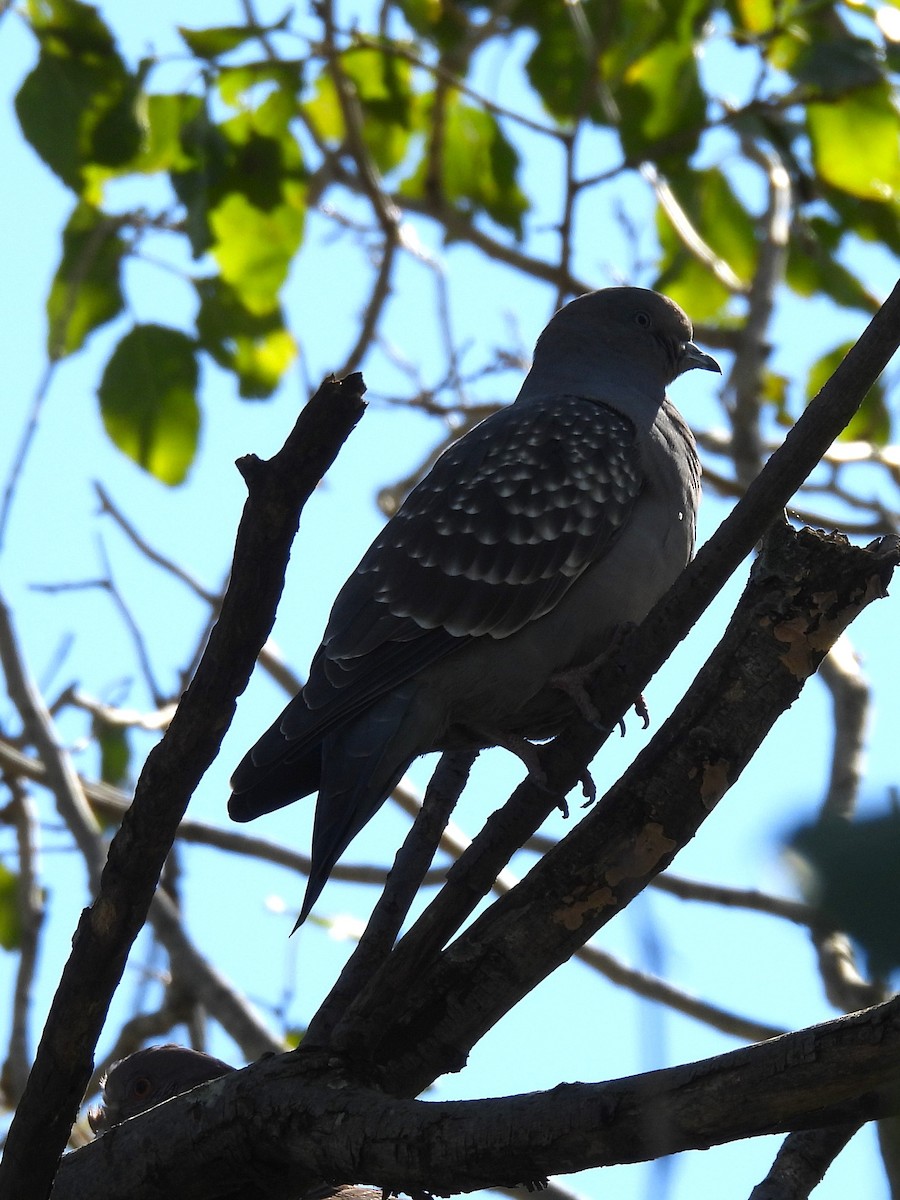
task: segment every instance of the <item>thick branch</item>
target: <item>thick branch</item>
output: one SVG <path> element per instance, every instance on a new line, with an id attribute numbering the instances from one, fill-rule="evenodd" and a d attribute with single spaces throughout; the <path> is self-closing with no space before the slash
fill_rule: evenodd
<path id="1" fill-rule="evenodd" d="M 364 1089 L 308 1080 L 295 1053 L 266 1060 L 167 1103 L 112 1130 L 96 1143 L 70 1155 L 60 1169 L 51 1200 L 108 1200 L 109 1196 L 127 1195 L 130 1200 L 168 1200 L 173 1194 L 204 1200 L 230 1194 L 249 1178 L 269 1200 L 291 1200 L 319 1174 L 338 1182 L 366 1180 L 397 1190 L 451 1194 L 550 1174 L 637 1161 L 754 1136 L 876 1117 L 897 1109 L 891 1085 L 900 1070 L 900 999 L 882 1006 L 697 1063 L 600 1084 L 566 1084 L 549 1091 L 489 1100 L 435 1103 L 393 1100 Z"/>
<path id="2" fill-rule="evenodd" d="M 81 916 L 70 957 L 56 993 L 24 1096 L 10 1128 L 0 1171 L 0 1194 L 23 1200 L 45 1200 L 91 1071 L 93 1052 L 111 997 L 121 977 L 130 947 L 145 919 L 165 859 L 191 795 L 215 755 L 273 621 L 301 509 L 364 411 L 362 376 L 355 375 L 342 382 L 327 381 L 301 414 L 283 449 L 266 464 L 251 455 L 239 461 L 249 492 L 237 538 L 233 572 L 222 610 L 197 671 L 162 741 L 151 751 L 138 782 L 133 803 L 111 845 L 98 896 Z"/>
<path id="3" fill-rule="evenodd" d="M 724 637 L 678 707 L 622 778 L 563 841 L 547 853 L 519 886 L 493 904 L 431 967 L 407 979 L 400 1010 L 395 994 L 391 1010 L 368 1004 L 380 1017 L 368 1023 L 369 1046 L 389 1092 L 414 1095 L 440 1073 L 461 1068 L 471 1047 L 502 1015 L 624 907 L 684 846 L 742 771 L 779 715 L 792 703 L 842 630 L 873 599 L 884 594 L 892 570 L 900 559 L 899 539 L 887 538 L 866 550 L 851 546 L 842 536 L 792 530 L 787 524 L 772 531 Z"/>
<path id="4" fill-rule="evenodd" d="M 900 342 L 900 288 L 899 284 L 830 380 L 819 393 L 732 512 L 642 624 L 621 645 L 620 661 L 625 667 L 599 673 L 592 697 L 607 730 L 616 724 L 737 567 L 750 552 L 852 416 Z M 448 884 L 414 925 L 391 958 L 390 971 L 382 970 L 382 1004 L 393 1009 L 391 998 L 407 975 L 418 977 L 488 892 L 514 853 L 534 834 L 561 798 L 575 788 L 607 736 L 585 721 L 574 721 L 564 734 L 543 752 L 542 759 L 550 788 L 541 788 L 528 779 L 518 787 L 508 803 L 493 814 L 448 875 Z M 380 985 L 373 979 L 370 991 Z"/>

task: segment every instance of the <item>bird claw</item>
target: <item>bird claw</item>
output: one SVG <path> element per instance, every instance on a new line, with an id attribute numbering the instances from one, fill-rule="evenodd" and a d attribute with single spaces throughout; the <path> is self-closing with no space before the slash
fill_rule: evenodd
<path id="1" fill-rule="evenodd" d="M 584 682 L 590 678 L 597 665 L 596 661 L 583 667 L 573 668 L 551 678 L 550 685 L 566 694 L 572 701 L 579 714 L 590 724 L 602 732 L 609 732 L 609 728 L 601 719 L 599 711 L 591 699 Z"/>
<path id="2" fill-rule="evenodd" d="M 596 801 L 597 795 L 597 791 L 596 786 L 588 770 L 586 768 L 581 776 L 582 791 L 586 801 L 581 805 L 582 809 L 590 807 Z"/>
<path id="3" fill-rule="evenodd" d="M 598 669 L 613 658 L 625 638 L 635 627 L 634 622 L 625 622 L 616 627 L 610 638 L 608 645 L 589 662 L 581 666 L 570 668 L 551 678 L 550 685 L 564 692 L 570 697 L 581 716 L 601 732 L 608 733 L 612 730 L 603 720 L 587 689 L 587 684 L 592 681 Z M 617 724 L 622 737 L 625 733 L 624 720 L 620 718 Z M 643 706 L 643 698 L 638 702 Z"/>

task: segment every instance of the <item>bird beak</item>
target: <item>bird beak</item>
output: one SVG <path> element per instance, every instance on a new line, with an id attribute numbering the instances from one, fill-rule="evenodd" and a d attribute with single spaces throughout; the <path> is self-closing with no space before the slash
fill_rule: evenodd
<path id="1" fill-rule="evenodd" d="M 87 1119 L 95 1137 L 105 1132 L 110 1126 L 109 1113 L 106 1106 L 101 1105 L 89 1109 L 87 1115 Z"/>
<path id="2" fill-rule="evenodd" d="M 713 357 L 703 352 L 692 342 L 687 342 L 682 344 L 678 367 L 678 376 L 692 369 L 702 369 L 721 374 L 721 367 Z"/>

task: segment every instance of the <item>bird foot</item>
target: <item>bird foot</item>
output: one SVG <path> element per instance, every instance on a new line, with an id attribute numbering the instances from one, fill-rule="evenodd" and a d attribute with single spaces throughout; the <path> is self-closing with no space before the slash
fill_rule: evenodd
<path id="1" fill-rule="evenodd" d="M 597 670 L 611 659 L 617 650 L 626 634 L 635 626 L 629 622 L 618 626 L 612 634 L 606 647 L 588 663 L 562 671 L 550 679 L 550 685 L 566 693 L 573 702 L 582 717 L 599 730 L 603 732 L 611 732 L 610 728 L 601 718 L 599 711 L 590 696 L 588 688 Z M 625 732 L 624 723 L 621 719 L 618 723 L 622 736 Z"/>
<path id="2" fill-rule="evenodd" d="M 484 746 L 496 746 L 506 750 L 520 759 L 525 766 L 529 777 L 533 784 L 549 795 L 553 795 L 564 818 L 568 818 L 569 810 L 565 798 L 559 798 L 548 785 L 546 773 L 541 763 L 539 747 L 527 739 L 518 735 L 506 733 L 498 730 L 472 726 L 467 726 L 468 731 Z M 596 795 L 596 790 L 589 775 L 585 774 L 581 781 L 586 795 Z"/>
<path id="3" fill-rule="evenodd" d="M 596 785 L 586 767 L 580 778 L 583 793 L 585 800 L 581 807 L 585 808 L 589 807 L 596 801 L 597 795 Z"/>
<path id="4" fill-rule="evenodd" d="M 538 749 L 535 744 L 523 737 L 493 729 L 476 728 L 472 727 L 472 732 L 487 745 L 496 746 L 506 750 L 520 759 L 526 767 L 529 776 L 539 787 L 547 788 L 546 774 L 541 763 Z"/>
<path id="5" fill-rule="evenodd" d="M 578 667 L 573 667 L 550 678 L 550 685 L 564 692 L 570 697 L 581 716 L 601 732 L 611 732 L 610 728 L 601 718 L 600 713 L 587 690 L 597 670 L 611 659 L 627 634 L 635 627 L 634 622 L 627 622 L 617 628 L 606 648 L 588 663 Z M 650 722 L 649 710 L 643 697 L 640 693 L 633 706 L 636 714 L 641 720 L 643 729 L 648 729 Z M 620 734 L 624 738 L 626 731 L 625 720 L 621 717 L 617 723 Z"/>

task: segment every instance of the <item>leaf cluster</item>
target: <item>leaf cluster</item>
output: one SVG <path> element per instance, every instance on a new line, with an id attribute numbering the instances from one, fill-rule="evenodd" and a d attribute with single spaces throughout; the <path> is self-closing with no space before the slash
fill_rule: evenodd
<path id="1" fill-rule="evenodd" d="M 733 299 L 747 294 L 765 249 L 764 218 L 752 201 L 759 182 L 746 178 L 747 161 L 785 171 L 795 198 L 787 239 L 786 285 L 801 297 L 826 295 L 838 305 L 874 313 L 878 303 L 863 279 L 841 261 L 847 245 L 861 238 L 900 253 L 898 114 L 893 92 L 899 53 L 883 9 L 826 4 L 751 2 L 747 0 L 564 5 L 518 0 L 497 13 L 468 1 L 404 0 L 385 6 L 377 28 L 336 29 L 327 6 L 313 17 L 290 10 L 278 22 L 179 29 L 193 84 L 178 92 L 158 88 L 159 59 L 127 64 L 101 11 L 79 0 L 30 0 L 28 11 L 39 59 L 22 84 L 15 103 L 24 135 L 75 198 L 48 300 L 48 355 L 53 362 L 78 351 L 96 330 L 114 320 L 120 330 L 97 395 L 113 443 L 162 482 L 183 481 L 195 454 L 200 430 L 199 361 L 204 354 L 233 376 L 241 397 L 270 397 L 296 357 L 297 344 L 285 321 L 282 294 L 304 244 L 307 209 L 334 188 L 379 195 L 379 223 L 420 213 L 439 222 L 450 240 L 470 240 L 502 257 L 524 237 L 541 204 L 541 179 L 527 182 L 519 147 L 527 135 L 570 153 L 577 138 L 602 133 L 603 163 L 584 162 L 571 184 L 566 223 L 597 188 L 629 171 L 666 183 L 655 204 L 659 255 L 655 283 L 701 321 L 727 328 L 734 323 Z M 162 240 L 173 248 L 196 312 L 191 329 L 128 323 L 124 267 L 130 256 L 148 255 Z M 486 53 L 501 45 L 524 53 L 524 70 L 502 106 L 475 90 Z M 116 207 L 119 182 L 157 176 L 168 196 L 151 211 Z M 561 295 L 577 286 L 567 252 L 574 230 L 565 226 L 559 262 L 524 264 L 535 274 L 557 280 Z M 889 424 L 882 391 L 874 390 L 862 426 L 847 433 L 883 444 Z M 756 80 L 738 103 L 721 86 L 730 62 Z M 791 420 L 777 376 L 765 388 L 781 420 Z M 828 354 L 813 367 L 808 391 L 830 368 Z"/>

